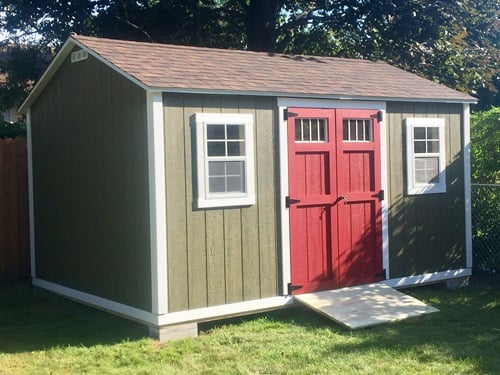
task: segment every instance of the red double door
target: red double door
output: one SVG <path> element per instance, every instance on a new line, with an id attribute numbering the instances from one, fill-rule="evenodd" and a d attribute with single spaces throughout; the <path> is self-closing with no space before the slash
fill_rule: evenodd
<path id="1" fill-rule="evenodd" d="M 291 281 L 293 293 L 298 294 L 374 282 L 383 279 L 382 256 L 381 202 L 383 195 L 381 188 L 380 157 L 380 138 L 378 112 L 371 110 L 288 108 L 289 194 L 287 201 L 290 217 Z"/>

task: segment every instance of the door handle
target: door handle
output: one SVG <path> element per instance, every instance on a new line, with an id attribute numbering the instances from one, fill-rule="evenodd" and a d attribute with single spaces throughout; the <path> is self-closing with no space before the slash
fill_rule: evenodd
<path id="1" fill-rule="evenodd" d="M 346 202 L 348 201 L 348 196 L 346 195 L 342 195 L 337 198 L 337 202 L 344 200 L 342 201 Z"/>

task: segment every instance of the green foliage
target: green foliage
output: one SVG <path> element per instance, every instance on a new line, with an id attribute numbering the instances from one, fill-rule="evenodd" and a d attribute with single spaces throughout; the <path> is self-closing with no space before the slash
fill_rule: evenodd
<path id="1" fill-rule="evenodd" d="M 473 246 L 474 262 L 475 269 L 489 272 L 500 272 L 500 249 L 498 245 L 500 241 L 500 153 L 500 107 L 495 107 L 487 111 L 474 113 L 471 117 L 471 159 L 472 179 L 473 183 L 484 184 L 484 186 L 472 186 Z"/>
<path id="2" fill-rule="evenodd" d="M 500 314 L 500 281 L 489 279 L 455 291 L 433 286 L 410 289 L 406 292 L 438 308 L 440 312 L 418 318 L 362 330 L 350 331 L 312 311 L 300 307 L 242 318 L 238 318 L 199 325 L 201 333 L 198 338 L 178 340 L 166 343 L 160 343 L 145 337 L 146 329 L 135 323 L 55 296 L 38 289 L 0 287 L 0 370 L 8 374 L 267 374 L 500 374 L 500 343 L 498 339 Z"/>
<path id="3" fill-rule="evenodd" d="M 0 139 L 9 138 L 14 138 L 18 136 L 26 137 L 26 125 L 23 121 L 19 121 L 14 123 L 4 122 L 6 121 L 0 121 Z"/>
<path id="4" fill-rule="evenodd" d="M 472 174 L 472 179 L 474 183 L 491 184 L 500 184 L 500 107 L 494 107 L 486 111 L 473 113 L 471 117 L 471 152 Z"/>

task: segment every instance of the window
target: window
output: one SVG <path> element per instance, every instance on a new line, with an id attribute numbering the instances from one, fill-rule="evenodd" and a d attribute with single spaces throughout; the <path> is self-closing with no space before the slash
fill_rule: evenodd
<path id="1" fill-rule="evenodd" d="M 439 193 L 446 192 L 445 157 L 444 129 L 445 125 L 444 119 L 434 118 L 405 118 L 406 126 L 407 154 L 407 188 L 408 194 L 418 194 Z"/>
<path id="2" fill-rule="evenodd" d="M 299 118 L 295 120 L 295 142 L 324 142 L 328 141 L 327 136 L 327 120 L 319 118 Z"/>
<path id="3" fill-rule="evenodd" d="M 368 142 L 373 141 L 373 125 L 371 119 L 343 119 L 343 141 Z"/>
<path id="4" fill-rule="evenodd" d="M 195 117 L 196 126 L 197 158 L 198 196 L 197 205 L 201 208 L 250 205 L 255 203 L 254 182 L 254 172 L 253 115 L 247 114 L 197 113 Z"/>

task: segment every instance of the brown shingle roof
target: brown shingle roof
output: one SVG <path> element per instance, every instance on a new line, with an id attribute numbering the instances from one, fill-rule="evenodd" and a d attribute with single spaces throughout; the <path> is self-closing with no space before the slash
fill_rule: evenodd
<path id="1" fill-rule="evenodd" d="M 451 89 L 379 61 L 360 60 L 328 57 L 297 56 L 256 52 L 205 48 L 115 40 L 75 35 L 71 37 L 128 75 L 133 77 L 149 88 L 157 88 L 171 91 L 230 92 L 247 92 L 257 94 L 267 94 L 343 98 L 365 98 L 470 102 L 475 101 L 473 97 Z"/>

